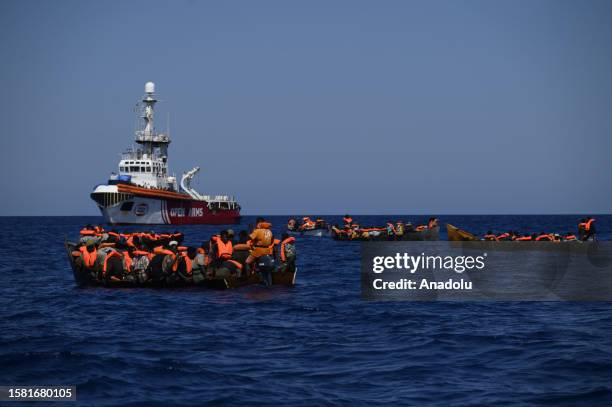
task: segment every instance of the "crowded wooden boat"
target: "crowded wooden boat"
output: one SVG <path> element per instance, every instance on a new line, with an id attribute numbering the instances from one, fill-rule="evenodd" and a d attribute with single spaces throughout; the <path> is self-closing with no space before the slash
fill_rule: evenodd
<path id="1" fill-rule="evenodd" d="M 183 245 L 184 236 L 181 232 L 167 233 L 143 232 L 121 233 L 116 230 L 105 231 L 101 226 L 86 226 L 80 232 L 80 237 L 77 242 L 65 242 L 66 250 L 76 283 L 81 286 L 134 287 L 187 287 L 194 286 L 217 289 L 235 288 L 250 285 L 294 285 L 297 271 L 295 237 L 283 234 L 282 239 L 274 239 L 268 222 L 260 218 L 252 232 L 242 231 L 236 237 L 231 229 L 223 230 L 197 247 Z"/>

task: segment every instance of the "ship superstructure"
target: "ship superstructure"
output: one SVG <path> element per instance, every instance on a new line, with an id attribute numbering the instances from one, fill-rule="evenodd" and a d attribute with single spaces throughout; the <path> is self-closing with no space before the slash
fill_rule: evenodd
<path id="1" fill-rule="evenodd" d="M 175 176 L 171 175 L 168 169 L 168 148 L 171 141 L 169 135 L 157 132 L 154 125 L 155 87 L 154 82 L 146 82 L 145 87 L 145 95 L 136 108 L 141 120 L 135 132 L 135 140 L 136 146 L 128 149 L 121 155 L 117 172 L 112 173 L 107 184 L 96 186 L 90 197 L 96 202 L 107 222 L 113 224 L 229 224 L 238 222 L 240 217 L 240 207 L 232 195 L 201 195 L 191 185 L 191 181 L 200 168 L 196 167 L 183 174 L 179 185 Z"/>

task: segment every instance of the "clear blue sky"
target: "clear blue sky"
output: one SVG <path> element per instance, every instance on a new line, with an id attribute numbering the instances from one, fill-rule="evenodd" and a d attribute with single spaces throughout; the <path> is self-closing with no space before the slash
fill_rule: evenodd
<path id="1" fill-rule="evenodd" d="M 612 2 L 608 1 L 180 1 L 4 1 L 0 2 L 0 82 L 2 201 L 0 215 L 81 215 L 98 213 L 88 194 L 116 168 L 119 153 L 133 141 L 133 105 L 142 95 L 145 81 L 155 81 L 160 100 L 158 119 L 171 112 L 170 167 L 177 173 L 197 164 L 203 168 L 195 185 L 204 192 L 235 193 L 247 214 L 338 213 L 372 214 L 385 213 L 612 213 Z"/>

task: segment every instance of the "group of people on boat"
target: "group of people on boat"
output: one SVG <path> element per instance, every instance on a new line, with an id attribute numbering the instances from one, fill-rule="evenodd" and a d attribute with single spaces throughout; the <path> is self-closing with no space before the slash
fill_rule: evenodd
<path id="1" fill-rule="evenodd" d="M 410 222 L 405 222 L 401 220 L 393 221 L 389 220 L 384 227 L 364 227 L 353 221 L 350 215 L 343 216 L 343 227 L 336 224 L 332 226 L 331 231 L 334 238 L 340 240 L 404 240 L 413 238 L 423 232 L 436 230 L 439 226 L 438 219 L 434 217 L 429 218 L 427 224 L 414 225 Z"/>
<path id="2" fill-rule="evenodd" d="M 106 231 L 101 227 L 88 225 L 81 229 L 79 243 L 74 246 L 72 254 L 76 266 L 89 271 L 91 278 L 97 281 L 125 281 L 143 285 L 149 281 L 156 282 L 198 284 L 208 279 L 243 278 L 256 273 L 264 260 L 267 266 L 277 272 L 295 271 L 296 256 L 295 238 L 284 234 L 280 240 L 274 238 L 271 228 L 271 224 L 263 218 L 259 218 L 250 233 L 243 229 L 236 237 L 232 229 L 225 229 L 197 247 L 182 245 L 185 236 L 179 232 L 158 234 L 154 232 L 121 233 L 116 230 Z"/>
<path id="3" fill-rule="evenodd" d="M 548 241 L 552 242 L 575 241 L 585 241 L 596 240 L 596 236 L 595 219 L 591 217 L 581 219 L 578 225 L 578 235 L 571 232 L 568 232 L 564 234 L 540 232 L 541 233 L 523 234 L 516 231 L 509 231 L 497 234 L 490 230 L 483 236 L 483 240 L 490 241 Z"/>
<path id="4" fill-rule="evenodd" d="M 307 231 L 309 230 L 324 229 L 328 228 L 326 222 L 322 219 L 317 217 L 313 220 L 307 216 L 302 218 L 300 222 L 299 222 L 294 218 L 289 219 L 287 226 L 288 231 L 299 232 Z"/>

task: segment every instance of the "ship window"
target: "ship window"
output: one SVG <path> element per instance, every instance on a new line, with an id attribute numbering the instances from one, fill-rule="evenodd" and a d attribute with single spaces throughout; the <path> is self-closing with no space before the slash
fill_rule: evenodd
<path id="1" fill-rule="evenodd" d="M 138 167 L 135 166 L 131 166 L 130 168 L 131 172 L 138 172 Z"/>
<path id="2" fill-rule="evenodd" d="M 152 167 L 148 166 L 146 168 L 148 173 L 149 172 L 150 173 L 151 172 L 151 168 Z"/>
<path id="3" fill-rule="evenodd" d="M 120 172 L 124 172 L 124 167 L 122 166 L 119 168 Z"/>
<path id="4" fill-rule="evenodd" d="M 146 171 L 144 166 L 142 167 L 140 167 L 140 171 L 143 172 L 145 172 Z"/>
<path id="5" fill-rule="evenodd" d="M 133 207 L 134 203 L 133 201 L 127 201 L 123 203 L 120 208 L 121 211 L 131 211 Z"/>

